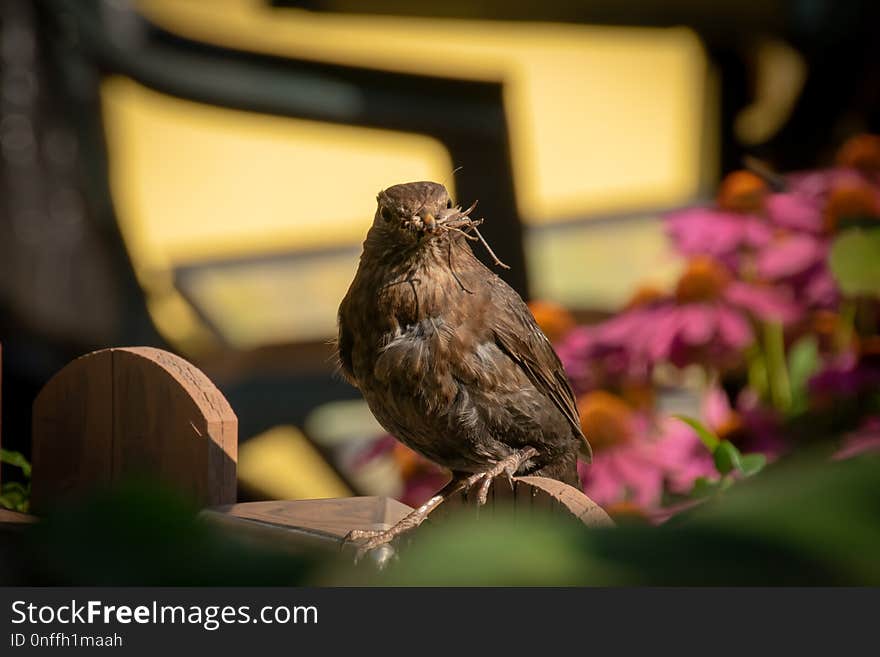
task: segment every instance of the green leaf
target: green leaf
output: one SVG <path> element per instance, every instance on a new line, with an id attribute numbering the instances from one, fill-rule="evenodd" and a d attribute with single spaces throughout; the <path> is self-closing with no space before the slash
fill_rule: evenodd
<path id="1" fill-rule="evenodd" d="M 880 228 L 869 229 L 853 228 L 839 234 L 833 243 L 829 255 L 828 264 L 841 290 L 848 295 L 856 295 L 865 294 L 876 297 L 880 291 Z"/>
<path id="2" fill-rule="evenodd" d="M 0 489 L 0 506 L 13 510 L 21 512 L 27 512 L 29 507 L 30 485 L 24 485 L 19 482 L 5 482 Z"/>
<path id="3" fill-rule="evenodd" d="M 27 496 L 29 493 L 29 487 L 19 482 L 13 481 L 3 483 L 0 491 L 3 495 L 10 493 L 18 494 Z"/>
<path id="4" fill-rule="evenodd" d="M 749 453 L 751 454 L 742 455 L 740 459 L 740 469 L 745 476 L 753 476 L 762 470 L 766 464 L 766 458 L 764 454 L 758 453 Z"/>
<path id="5" fill-rule="evenodd" d="M 788 358 L 789 377 L 792 394 L 791 412 L 801 412 L 807 409 L 808 402 L 808 383 L 811 376 L 818 370 L 820 363 L 818 342 L 815 336 L 807 335 L 800 339 L 791 347 Z"/>
<path id="6" fill-rule="evenodd" d="M 0 462 L 4 462 L 22 469 L 24 476 L 29 478 L 31 475 L 31 465 L 21 453 L 0 448 Z"/>
<path id="7" fill-rule="evenodd" d="M 791 409 L 792 397 L 791 384 L 789 378 L 788 366 L 785 357 L 785 348 L 784 329 L 780 322 L 762 322 L 762 338 L 770 397 L 775 408 L 786 413 Z"/>
<path id="8" fill-rule="evenodd" d="M 767 399 L 769 395 L 768 377 L 766 361 L 762 350 L 755 345 L 749 351 L 747 355 L 748 369 L 748 384 L 750 388 L 756 392 L 760 399 Z"/>
<path id="9" fill-rule="evenodd" d="M 716 493 L 719 487 L 719 480 L 711 480 L 705 477 L 698 477 L 694 482 L 693 487 L 691 491 L 690 496 L 694 498 L 704 498 Z"/>
<path id="10" fill-rule="evenodd" d="M 704 445 L 710 452 L 714 452 L 719 445 L 720 439 L 711 430 L 698 420 L 684 415 L 676 414 L 671 416 L 687 424 L 693 428 Z"/>
<path id="11" fill-rule="evenodd" d="M 727 474 L 734 470 L 741 470 L 741 455 L 738 449 L 729 441 L 723 439 L 713 451 L 713 457 L 716 469 L 722 474 Z"/>

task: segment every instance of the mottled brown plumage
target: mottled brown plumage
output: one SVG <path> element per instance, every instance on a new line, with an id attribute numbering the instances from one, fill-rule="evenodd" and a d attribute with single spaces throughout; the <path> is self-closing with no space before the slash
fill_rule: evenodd
<path id="1" fill-rule="evenodd" d="M 399 440 L 431 460 L 452 470 L 456 481 L 488 471 L 500 463 L 519 474 L 538 474 L 578 485 L 576 462 L 578 452 L 589 462 L 590 448 L 581 430 L 574 397 L 558 358 L 521 298 L 473 255 L 468 239 L 472 220 L 450 201 L 445 187 L 433 182 L 417 182 L 393 186 L 379 193 L 375 218 L 367 236 L 357 273 L 339 309 L 338 356 L 343 374 L 360 390 L 377 420 Z"/>

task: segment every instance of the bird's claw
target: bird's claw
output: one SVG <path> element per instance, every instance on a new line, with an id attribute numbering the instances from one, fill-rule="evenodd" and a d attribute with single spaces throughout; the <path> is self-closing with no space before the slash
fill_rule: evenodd
<path id="1" fill-rule="evenodd" d="M 508 481 L 513 488 L 513 477 L 524 462 L 538 453 L 536 449 L 529 447 L 512 454 L 498 462 L 489 469 L 473 475 L 466 480 L 465 485 L 469 490 L 479 482 L 480 486 L 477 493 L 477 502 L 480 507 L 487 503 L 489 490 L 495 479 L 502 474 L 506 475 Z"/>
<path id="2" fill-rule="evenodd" d="M 358 545 L 355 557 L 356 563 L 368 553 L 376 558 L 378 567 L 384 567 L 395 554 L 395 550 L 390 544 L 392 540 L 420 525 L 428 516 L 446 497 L 442 490 L 418 508 L 412 511 L 396 523 L 387 529 L 375 530 L 356 529 L 349 532 L 345 537 L 342 544 L 344 546 L 348 543 L 366 539 Z M 380 550 L 376 548 L 384 548 Z"/>
<path id="3" fill-rule="evenodd" d="M 356 564 L 368 555 L 374 556 L 379 568 L 383 568 L 395 555 L 395 549 L 389 544 L 398 534 L 390 529 L 380 530 L 353 529 L 342 540 L 342 546 L 349 544 L 357 544 L 354 560 Z M 380 547 L 384 549 L 378 551 Z"/>
<path id="4" fill-rule="evenodd" d="M 366 538 L 367 539 L 380 535 L 385 530 L 376 530 L 352 529 L 343 539 L 343 544 L 352 543 Z"/>

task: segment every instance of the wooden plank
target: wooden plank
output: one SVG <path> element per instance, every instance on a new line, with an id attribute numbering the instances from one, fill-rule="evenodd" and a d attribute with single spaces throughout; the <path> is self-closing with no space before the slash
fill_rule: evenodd
<path id="1" fill-rule="evenodd" d="M 228 530 L 290 549 L 318 548 L 338 550 L 343 538 L 353 529 L 386 529 L 405 517 L 413 508 L 389 498 L 375 497 L 354 497 L 331 499 L 253 502 L 217 507 L 201 512 L 203 518 Z M 438 507 L 430 517 L 431 521 L 413 532 L 428 532 L 441 526 L 449 517 L 463 513 L 477 514 L 483 517 L 491 517 L 496 508 L 513 508 L 524 527 L 539 514 L 550 513 L 590 527 L 604 527 L 614 525 L 606 513 L 579 490 L 555 480 L 539 477 L 516 477 L 512 488 L 504 476 L 493 482 L 487 506 L 477 507 L 473 495 L 457 494 Z"/>
<path id="2" fill-rule="evenodd" d="M 337 541 L 343 538 L 353 529 L 384 529 L 391 526 L 412 511 L 411 507 L 391 498 L 381 497 L 353 497 L 343 498 L 286 501 L 282 500 L 245 503 L 216 507 L 202 512 L 205 517 L 223 516 L 247 522 L 254 522 L 322 536 Z"/>
<path id="3" fill-rule="evenodd" d="M 306 550 L 322 550 L 337 551 L 342 548 L 352 551 L 356 546 L 342 543 L 344 538 L 352 529 L 387 529 L 413 511 L 410 507 L 391 498 L 379 497 L 353 497 L 349 498 L 255 502 L 223 506 L 205 510 L 199 515 L 206 521 L 240 537 L 290 552 L 300 552 Z"/>
<path id="4" fill-rule="evenodd" d="M 0 531 L 4 532 L 15 531 L 19 531 L 36 522 L 37 518 L 31 515 L 0 508 Z"/>

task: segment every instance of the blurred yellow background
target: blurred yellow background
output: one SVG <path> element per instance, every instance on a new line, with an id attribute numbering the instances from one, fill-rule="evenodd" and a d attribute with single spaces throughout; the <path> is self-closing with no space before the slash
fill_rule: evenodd
<path id="1" fill-rule="evenodd" d="M 633 28 L 351 15 L 278 8 L 257 0 L 142 0 L 137 9 L 161 29 L 203 43 L 290 58 L 452 78 L 486 80 L 502 84 L 517 207 L 523 224 L 529 283 L 534 296 L 578 309 L 614 310 L 642 283 L 669 284 L 679 270 L 656 216 L 660 210 L 694 201 L 716 173 L 715 111 L 711 72 L 700 40 L 688 29 Z M 377 191 L 398 182 L 426 179 L 444 182 L 455 196 L 453 169 L 458 165 L 442 143 L 424 135 L 319 122 L 232 109 L 173 97 L 116 74 L 102 81 L 101 96 L 114 206 L 122 233 L 156 328 L 181 352 L 195 356 L 218 345 L 244 352 L 266 346 L 325 342 L 334 335 L 337 307 L 355 271 L 360 245 L 372 219 Z M 355 457 L 355 446 L 382 432 L 361 401 L 329 401 L 317 407 L 301 429 L 283 422 L 242 438 L 238 480 L 252 496 L 274 498 L 347 496 L 350 486 L 375 494 L 399 494 L 400 481 L 391 457 L 377 459 L 368 467 L 346 472 L 346 484 L 325 458 L 328 452 L 341 449 L 338 466 Z"/>
<path id="2" fill-rule="evenodd" d="M 148 0 L 138 3 L 141 12 L 165 30 L 199 40 L 257 52 L 400 71 L 502 81 L 510 135 L 517 204 L 527 228 L 526 248 L 534 294 L 576 307 L 615 308 L 640 281 L 668 282 L 678 269 L 653 218 L 656 210 L 693 201 L 715 166 L 705 139 L 714 116 L 706 57 L 697 37 L 687 29 L 646 29 L 328 14 L 270 7 L 254 0 Z M 203 324 L 206 315 L 228 343 L 237 348 L 327 338 L 333 335 L 336 301 L 342 297 L 356 265 L 357 248 L 372 220 L 375 193 L 402 180 L 432 179 L 451 185 L 454 162 L 440 143 L 421 135 L 327 124 L 220 108 L 176 99 L 115 76 L 101 86 L 111 168 L 112 192 L 123 233 L 156 324 L 168 339 L 188 351 L 211 339 Z M 232 268 L 208 269 L 191 277 L 190 294 L 198 299 L 201 317 L 174 287 L 173 270 L 200 262 L 240 258 L 243 262 Z M 278 253 L 292 257 L 249 261 Z"/>

